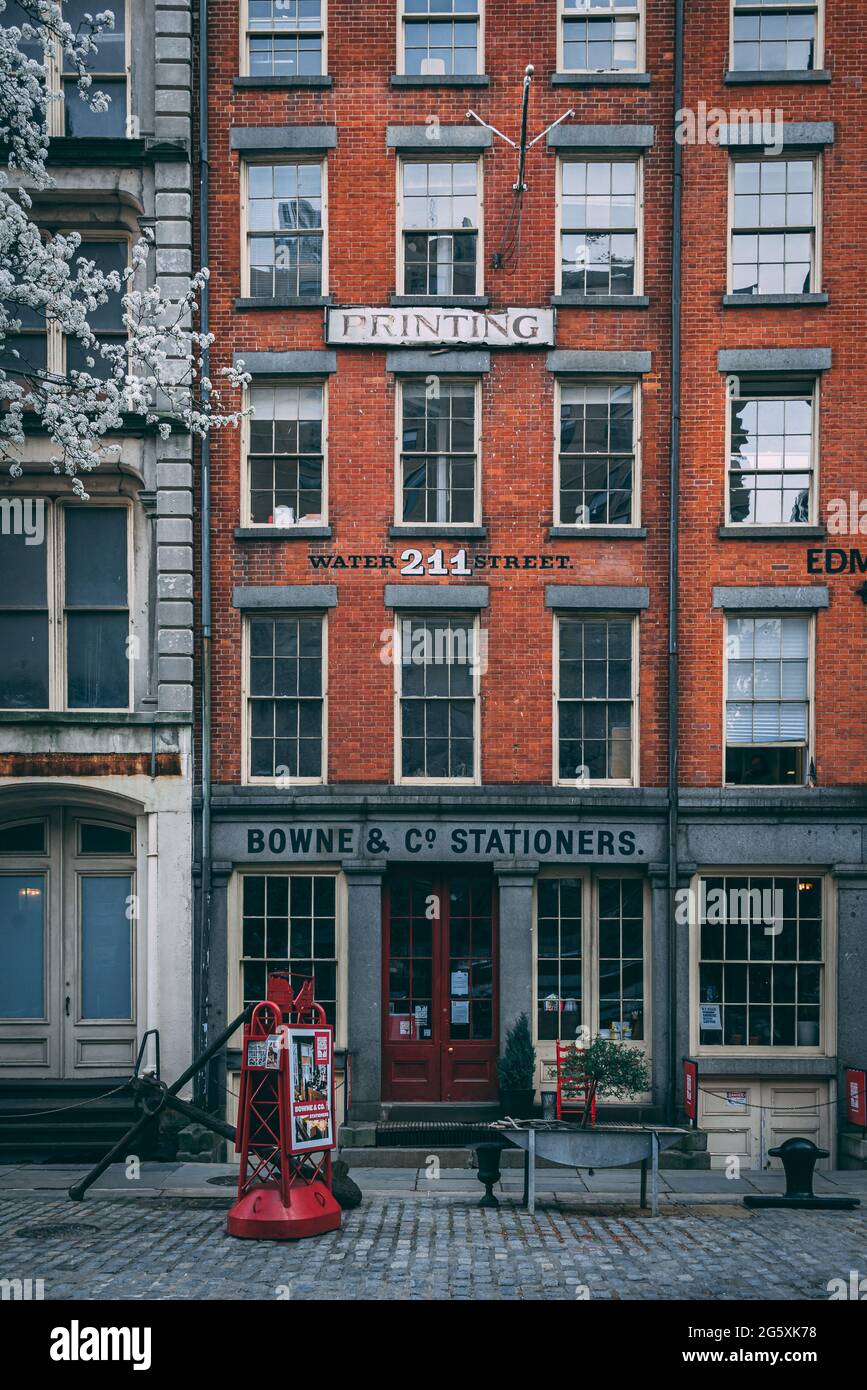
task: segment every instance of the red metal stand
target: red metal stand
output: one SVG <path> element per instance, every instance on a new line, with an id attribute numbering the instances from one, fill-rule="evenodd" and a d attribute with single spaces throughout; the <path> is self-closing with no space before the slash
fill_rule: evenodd
<path id="1" fill-rule="evenodd" d="M 592 1093 L 590 1080 L 586 1077 L 573 1074 L 564 1074 L 564 1061 L 579 1051 L 572 1043 L 557 1042 L 557 1080 L 556 1117 L 559 1121 L 566 1112 L 579 1112 L 585 1114 L 589 1106 L 591 1124 L 595 1124 L 596 1112 L 596 1096 Z"/>
<path id="2" fill-rule="evenodd" d="M 294 999 L 288 979 L 274 975 L 268 981 L 269 998 L 254 1008 L 249 1024 L 245 1024 L 236 1146 L 241 1156 L 237 1199 L 227 1218 L 228 1234 L 247 1239 L 299 1239 L 337 1229 L 340 1224 L 340 1208 L 333 1195 L 331 1151 L 334 1147 L 333 1031 L 325 1022 L 324 1010 L 313 1001 L 312 981 L 307 981 Z M 323 1122 L 322 1141 L 294 1116 L 292 1048 L 301 1032 L 327 1050 L 328 1105 L 320 1100 L 318 1108 L 327 1114 L 327 1127 Z M 295 1065 L 296 1086 L 300 1069 Z"/>

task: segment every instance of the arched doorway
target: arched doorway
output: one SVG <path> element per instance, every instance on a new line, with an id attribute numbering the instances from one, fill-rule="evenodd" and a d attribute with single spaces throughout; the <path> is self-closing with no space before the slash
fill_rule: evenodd
<path id="1" fill-rule="evenodd" d="M 135 1055 L 136 1029 L 138 900 L 135 821 L 118 813 L 59 805 L 49 810 L 29 809 L 0 818 L 0 1070 L 5 1077 L 69 1079 L 129 1073 Z"/>

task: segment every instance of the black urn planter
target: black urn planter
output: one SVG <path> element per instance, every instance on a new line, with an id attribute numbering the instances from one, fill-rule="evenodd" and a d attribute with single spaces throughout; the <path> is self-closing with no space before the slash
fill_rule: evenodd
<path id="1" fill-rule="evenodd" d="M 478 1143 L 476 1147 L 477 1167 L 477 1179 L 485 1186 L 485 1193 L 479 1204 L 481 1208 L 495 1208 L 499 1206 L 499 1202 L 493 1192 L 494 1185 L 501 1180 L 500 1165 L 501 1143 L 496 1141 Z"/>
<path id="2" fill-rule="evenodd" d="M 533 1117 L 534 1101 L 534 1088 L 516 1089 L 501 1088 L 500 1093 L 501 1108 L 504 1116 L 510 1116 L 515 1119 L 529 1119 Z"/>

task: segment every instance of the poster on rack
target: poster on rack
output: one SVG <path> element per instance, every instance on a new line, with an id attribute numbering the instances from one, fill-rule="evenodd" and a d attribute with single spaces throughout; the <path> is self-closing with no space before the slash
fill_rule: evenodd
<path id="1" fill-rule="evenodd" d="M 330 1030 L 311 1027 L 292 1027 L 287 1030 L 290 1079 L 290 1153 L 318 1151 L 335 1148 L 332 1075 L 332 1035 Z"/>

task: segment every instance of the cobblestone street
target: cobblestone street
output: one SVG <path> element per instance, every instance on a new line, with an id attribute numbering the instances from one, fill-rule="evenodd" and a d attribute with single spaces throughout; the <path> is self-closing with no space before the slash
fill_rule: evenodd
<path id="1" fill-rule="evenodd" d="M 45 1299 L 376 1299 L 566 1299 L 827 1300 L 829 1280 L 867 1274 L 867 1212 L 750 1212 L 735 1204 L 664 1210 L 658 1219 L 619 1209 L 615 1202 L 579 1211 L 573 1200 L 547 1200 L 533 1217 L 510 1201 L 495 1211 L 479 1210 L 474 1196 L 437 1190 L 436 1195 L 372 1192 L 357 1210 L 345 1213 L 340 1231 L 298 1244 L 240 1242 L 224 1235 L 227 1200 L 159 1197 L 92 1199 L 74 1206 L 63 1196 L 13 1192 L 0 1199 L 0 1278 L 43 1280 Z"/>

